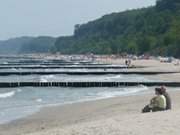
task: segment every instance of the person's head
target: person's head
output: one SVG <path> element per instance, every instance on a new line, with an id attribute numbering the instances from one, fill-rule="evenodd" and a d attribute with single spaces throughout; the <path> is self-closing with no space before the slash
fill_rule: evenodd
<path id="1" fill-rule="evenodd" d="M 155 94 L 158 95 L 162 95 L 163 93 L 161 88 L 155 88 Z"/>
<path id="2" fill-rule="evenodd" d="M 165 86 L 161 86 L 161 89 L 162 93 L 166 93 L 166 89 Z"/>

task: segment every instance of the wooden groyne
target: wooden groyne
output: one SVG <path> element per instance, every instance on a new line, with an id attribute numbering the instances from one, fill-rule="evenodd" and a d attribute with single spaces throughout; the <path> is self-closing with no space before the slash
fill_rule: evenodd
<path id="1" fill-rule="evenodd" d="M 35 71 L 29 72 L 31 71 L 25 72 L 21 72 L 15 71 L 17 72 L 0 72 L 0 76 L 18 75 L 51 75 L 60 74 L 75 75 L 101 75 L 114 74 L 118 75 L 116 74 L 126 74 L 130 75 L 131 74 L 146 75 L 164 74 L 176 73 L 180 73 L 178 72 L 148 72 L 132 71 L 90 71 L 86 72 L 70 71 L 53 71 L 55 72 L 51 71 L 50 72 L 46 71 Z"/>
<path id="2" fill-rule="evenodd" d="M 147 86 L 163 86 L 176 87 L 180 87 L 180 82 L 6 82 L 2 83 L 1 81 L 0 86 L 0 88 L 17 87 L 117 87 L 134 86 L 142 85 Z"/>
<path id="3" fill-rule="evenodd" d="M 22 66 L 31 65 L 36 66 L 37 65 L 42 66 L 46 66 L 59 65 L 59 66 L 64 65 L 88 65 L 86 66 L 90 65 L 99 66 L 105 66 L 110 64 L 105 64 L 91 63 L 53 63 L 47 62 L 49 63 L 8 63 L 0 64 L 0 66 Z"/>
<path id="4" fill-rule="evenodd" d="M 86 65 L 88 66 L 0 66 L 0 69 L 13 69 L 11 68 L 16 69 L 56 69 L 54 68 L 63 69 L 118 69 L 129 68 L 127 69 L 132 68 L 144 68 L 142 67 L 135 67 L 119 66 L 113 66 L 109 65 L 105 66 L 101 66 L 97 65 L 97 66 L 92 65 L 92 66 L 90 65 Z"/>

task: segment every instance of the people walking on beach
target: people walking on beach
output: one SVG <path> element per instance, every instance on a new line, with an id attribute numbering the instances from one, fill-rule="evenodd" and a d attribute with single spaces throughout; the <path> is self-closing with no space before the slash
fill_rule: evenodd
<path id="1" fill-rule="evenodd" d="M 161 90 L 166 99 L 166 110 L 170 110 L 172 108 L 172 104 L 171 99 L 167 91 L 166 90 L 165 86 L 161 86 Z"/>
<path id="2" fill-rule="evenodd" d="M 127 60 L 125 60 L 125 65 L 128 67 L 132 66 L 131 65 L 131 60 L 129 59 Z"/>
<path id="3" fill-rule="evenodd" d="M 125 60 L 125 65 L 128 66 L 128 60 Z"/>
<path id="4" fill-rule="evenodd" d="M 142 111 L 144 113 L 153 111 L 151 112 L 162 111 L 166 110 L 167 105 L 166 104 L 166 99 L 164 95 L 163 94 L 162 88 L 155 88 L 155 94 L 157 95 L 150 100 L 150 104 L 145 106 Z"/>

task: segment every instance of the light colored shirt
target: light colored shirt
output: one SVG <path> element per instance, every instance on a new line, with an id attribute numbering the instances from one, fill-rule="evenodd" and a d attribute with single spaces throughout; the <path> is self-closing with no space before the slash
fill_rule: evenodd
<path id="1" fill-rule="evenodd" d="M 155 97 L 151 100 L 150 107 L 154 108 L 152 107 L 158 107 L 164 109 L 165 109 L 167 105 L 166 104 L 166 99 L 164 95 L 159 95 Z"/>

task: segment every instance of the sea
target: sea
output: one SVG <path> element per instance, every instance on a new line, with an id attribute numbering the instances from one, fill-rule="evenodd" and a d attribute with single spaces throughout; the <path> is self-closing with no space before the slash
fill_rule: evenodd
<path id="1" fill-rule="evenodd" d="M 140 85 L 139 86 L 127 87 L 105 87 L 99 88 L 101 87 L 83 88 L 74 88 L 70 87 L 66 88 L 62 87 L 28 87 L 6 88 L 0 88 L 0 124 L 7 123 L 18 119 L 26 117 L 35 113 L 44 107 L 53 106 L 59 106 L 67 104 L 97 100 L 115 97 L 134 95 L 138 94 L 142 94 L 150 92 L 150 88 Z M 134 81 L 156 81 L 154 80 L 150 80 L 147 76 L 139 75 L 125 75 L 119 74 L 115 75 L 110 74 L 104 75 L 70 75 L 62 74 L 60 75 L 18 75 L 0 76 L 0 82 L 59 82 L 74 82 L 79 81 L 77 82 L 89 81 L 87 82 L 96 81 L 122 81 L 127 82 Z M 26 71 L 32 71 L 32 69 L 10 68 L 6 69 L 0 69 L 0 72 L 11 72 L 17 71 L 21 72 Z M 52 70 L 57 71 L 68 70 L 66 69 L 33 69 L 33 71 L 47 71 Z M 76 69 L 75 71 L 88 71 L 88 69 Z M 3 61 L 6 65 L 8 63 Z M 114 69 L 108 69 L 111 71 Z"/>
<path id="2" fill-rule="evenodd" d="M 1 88 L 0 91 L 0 124 L 6 123 L 17 119 L 25 117 L 34 113 L 40 110 L 42 107 L 53 106 L 68 104 L 72 104 L 73 103 L 89 101 L 103 99 L 120 96 L 125 96 L 133 94 L 139 94 L 148 91 L 148 88 L 144 86 L 140 86 L 136 87 L 127 87 L 105 88 L 71 88 L 51 87 L 52 88 L 47 87 L 43 87 L 41 88 L 37 87 L 33 87 L 11 88 Z"/>

